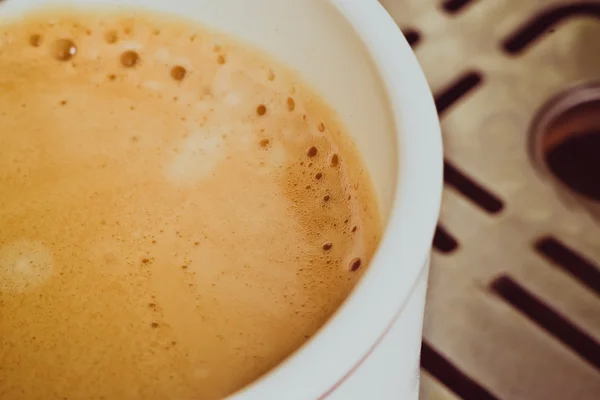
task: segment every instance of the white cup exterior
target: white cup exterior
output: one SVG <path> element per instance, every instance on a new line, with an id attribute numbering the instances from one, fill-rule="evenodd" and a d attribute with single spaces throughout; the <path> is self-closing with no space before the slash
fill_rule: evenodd
<path id="1" fill-rule="evenodd" d="M 344 391 L 344 384 L 372 356 L 388 331 L 395 328 L 394 353 L 408 355 L 395 361 L 394 368 L 398 371 L 395 398 L 415 399 L 415 375 L 418 371 L 418 356 L 430 247 L 438 216 L 441 197 L 443 153 L 438 117 L 427 82 L 411 49 L 393 20 L 376 0 L 26 0 L 5 0 L 0 6 L 0 18 L 8 18 L 32 9 L 56 5 L 67 5 L 86 9 L 89 5 L 119 7 L 140 6 L 146 9 L 178 15 L 195 20 L 264 50 L 300 73 L 337 111 L 352 135 L 362 155 L 376 190 L 385 227 L 385 234 L 366 274 L 333 318 L 306 344 L 275 369 L 232 396 L 232 400 L 298 399 L 303 400 L 322 399 Z"/>

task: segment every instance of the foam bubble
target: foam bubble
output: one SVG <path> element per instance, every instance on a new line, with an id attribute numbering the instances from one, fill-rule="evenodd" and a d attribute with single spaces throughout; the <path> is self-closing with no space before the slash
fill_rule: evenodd
<path id="1" fill-rule="evenodd" d="M 59 39 L 54 42 L 52 46 L 52 54 L 54 58 L 60 61 L 66 61 L 70 60 L 75 56 L 77 52 L 77 48 L 75 44 L 71 39 Z"/>
<path id="2" fill-rule="evenodd" d="M 186 75 L 187 71 L 185 67 L 178 65 L 175 66 L 171 68 L 170 74 L 173 79 L 177 81 L 182 81 Z"/>
<path id="3" fill-rule="evenodd" d="M 357 257 L 357 258 L 352 259 L 349 264 L 349 269 L 351 272 L 355 272 L 356 271 L 360 268 L 362 263 L 361 259 Z"/>
<path id="4" fill-rule="evenodd" d="M 140 57 L 138 53 L 136 51 L 132 50 L 128 50 L 124 52 L 123 52 L 120 57 L 120 61 L 121 65 L 127 68 L 131 68 L 136 66 L 139 62 L 140 61 Z"/>
<path id="5" fill-rule="evenodd" d="M 289 112 L 294 111 L 295 107 L 295 101 L 292 97 L 288 97 L 286 102 L 286 106 Z"/>
<path id="6" fill-rule="evenodd" d="M 17 293 L 22 293 L 33 289 L 43 284 L 52 276 L 53 270 L 53 260 L 52 253 L 42 242 L 36 241 L 19 240 L 0 247 L 0 292 Z"/>
<path id="7" fill-rule="evenodd" d="M 118 40 L 119 39 L 117 31 L 113 30 L 110 30 L 105 33 L 104 38 L 107 44 L 115 44 Z"/>
<path id="8" fill-rule="evenodd" d="M 330 160 L 330 164 L 333 168 L 334 167 L 338 166 L 339 162 L 339 156 L 335 153 L 331 155 Z"/>
<path id="9" fill-rule="evenodd" d="M 29 38 L 29 42 L 32 47 L 38 47 L 41 45 L 42 41 L 42 36 L 39 34 L 32 34 Z"/>
<path id="10" fill-rule="evenodd" d="M 256 112 L 258 116 L 264 116 L 266 114 L 267 110 L 266 106 L 262 104 L 261 104 L 256 108 Z"/>

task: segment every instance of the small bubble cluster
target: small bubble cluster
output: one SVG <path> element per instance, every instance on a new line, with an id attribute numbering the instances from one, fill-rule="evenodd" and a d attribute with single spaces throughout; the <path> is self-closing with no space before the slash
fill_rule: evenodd
<path id="1" fill-rule="evenodd" d="M 359 220 L 353 208 L 351 200 L 352 196 L 348 191 L 353 190 L 353 185 L 347 184 L 340 185 L 340 180 L 344 174 L 338 151 L 325 141 L 315 139 L 312 144 L 307 147 L 303 156 L 297 161 L 296 170 L 291 187 L 296 203 L 295 209 L 306 228 L 307 232 L 323 232 L 319 237 L 320 243 L 314 243 L 321 249 L 321 255 L 308 261 L 310 265 L 321 265 L 327 270 L 335 271 L 339 268 L 346 272 L 354 273 L 362 269 L 364 252 L 358 248 L 353 248 L 355 242 L 363 239 L 357 233 Z M 317 125 L 316 131 L 320 133 L 328 133 L 324 123 Z M 356 275 L 349 276 L 344 275 L 343 279 L 353 283 Z M 301 276 L 307 274 L 306 269 L 299 271 Z"/>
<path id="2" fill-rule="evenodd" d="M 78 47 L 74 40 L 70 38 L 61 38 L 54 40 L 51 44 L 51 54 L 57 61 L 70 61 L 77 55 Z M 141 57 L 138 51 L 132 50 L 124 50 L 119 57 L 119 62 L 123 68 L 133 68 L 137 66 L 141 63 Z M 169 73 L 172 79 L 176 81 L 182 81 L 188 73 L 188 69 L 180 65 L 175 65 L 170 69 Z M 118 31 L 110 29 L 104 33 L 104 41 L 108 44 L 112 45 L 118 43 L 120 38 Z M 29 36 L 29 42 L 30 46 L 37 48 L 43 45 L 43 35 L 35 33 Z M 219 52 L 217 59 L 217 64 L 222 65 L 226 63 L 226 58 L 225 54 L 221 54 L 221 48 L 215 45 L 215 51 Z M 116 80 L 116 74 L 108 74 L 107 76 L 110 81 Z M 270 69 L 269 80 L 274 80 L 274 72 Z M 153 35 L 160 35 L 160 30 L 154 30 Z M 126 28 L 124 34 L 130 35 L 131 31 Z M 93 33 L 89 30 L 85 31 L 88 36 Z M 265 106 L 259 106 L 260 110 Z"/>

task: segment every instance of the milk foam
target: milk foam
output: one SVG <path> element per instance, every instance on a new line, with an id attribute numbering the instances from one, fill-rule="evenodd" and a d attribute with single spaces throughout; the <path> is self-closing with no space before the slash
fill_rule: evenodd
<path id="1" fill-rule="evenodd" d="M 275 366 L 312 336 L 348 295 L 367 266 L 381 234 L 379 215 L 364 165 L 334 113 L 297 76 L 264 55 L 200 27 L 135 10 L 136 19 L 118 13 L 57 11 L 43 13 L 0 26 L 0 293 L 0 399 L 99 398 L 132 399 L 219 399 L 237 390 Z"/>

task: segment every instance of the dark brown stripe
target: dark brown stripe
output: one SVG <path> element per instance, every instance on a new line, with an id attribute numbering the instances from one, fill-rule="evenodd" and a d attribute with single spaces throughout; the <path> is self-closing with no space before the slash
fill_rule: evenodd
<path id="1" fill-rule="evenodd" d="M 492 282 L 491 289 L 494 293 L 506 301 L 540 327 L 553 336 L 594 367 L 600 370 L 600 346 L 595 340 L 564 317 L 546 305 L 532 294 L 508 276 L 501 276 Z"/>
<path id="2" fill-rule="evenodd" d="M 438 251 L 445 254 L 450 254 L 457 250 L 459 246 L 458 241 L 451 235 L 448 232 L 442 225 L 438 225 L 436 229 L 435 234 L 433 240 L 433 247 Z"/>
<path id="3" fill-rule="evenodd" d="M 413 49 L 420 43 L 421 39 L 421 34 L 418 30 L 410 28 L 404 28 L 406 29 L 402 29 L 402 34 L 403 33 L 406 39 L 409 44 Z"/>
<path id="4" fill-rule="evenodd" d="M 481 83 L 483 79 L 481 73 L 474 71 L 470 71 L 461 76 L 452 83 L 444 90 L 435 96 L 435 103 L 440 117 L 453 105 L 466 95 L 478 87 Z"/>
<path id="5" fill-rule="evenodd" d="M 555 238 L 549 236 L 538 239 L 534 246 L 537 252 L 553 263 L 557 267 L 568 274 L 593 291 L 600 296 L 600 268 L 596 265 L 565 245 Z"/>
<path id="6" fill-rule="evenodd" d="M 460 171 L 448 161 L 444 161 L 444 180 L 446 184 L 454 188 L 478 206 L 488 213 L 495 214 L 503 210 L 504 206 L 503 202 L 496 196 Z"/>
<path id="7" fill-rule="evenodd" d="M 540 38 L 546 33 L 552 32 L 554 27 L 562 21 L 571 18 L 578 16 L 592 16 L 600 18 L 600 4 L 596 3 L 582 2 L 578 2 L 574 4 L 565 5 L 544 11 L 526 23 L 518 30 L 503 40 L 502 46 L 505 51 L 510 54 L 517 55 L 522 53 L 535 41 Z"/>
<path id="8" fill-rule="evenodd" d="M 445 357 L 432 347 L 424 340 L 421 349 L 421 367 L 425 370 L 439 381 L 450 390 L 463 400 L 495 400 L 498 399 L 486 389 L 471 378 L 459 369 Z"/>
<path id="9" fill-rule="evenodd" d="M 471 4 L 474 3 L 474 0 L 444 0 L 442 4 L 442 8 L 447 12 L 451 14 L 455 14 L 461 11 Z"/>

